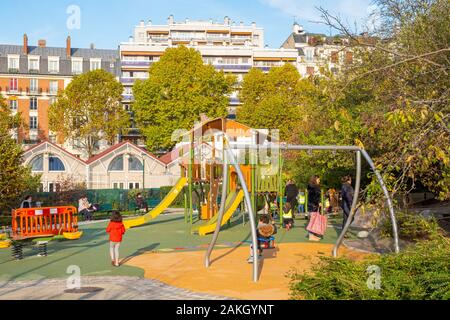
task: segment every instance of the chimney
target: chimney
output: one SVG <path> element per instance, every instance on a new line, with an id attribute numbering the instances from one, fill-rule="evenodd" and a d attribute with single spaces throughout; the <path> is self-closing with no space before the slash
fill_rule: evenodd
<path id="1" fill-rule="evenodd" d="M 28 55 L 28 39 L 27 34 L 24 34 L 23 39 L 23 53 L 24 55 Z"/>
<path id="2" fill-rule="evenodd" d="M 256 22 L 252 22 L 252 28 L 256 28 Z"/>
<path id="3" fill-rule="evenodd" d="M 172 15 L 171 14 L 168 18 L 168 25 L 170 25 L 174 24 L 174 16 Z"/>
<path id="4" fill-rule="evenodd" d="M 229 25 L 230 23 L 230 19 L 227 15 L 224 19 L 224 23 L 225 25 Z"/>
<path id="5" fill-rule="evenodd" d="M 93 43 L 90 44 L 90 49 L 93 50 L 95 49 L 95 44 Z"/>
<path id="6" fill-rule="evenodd" d="M 70 58 L 71 56 L 71 38 L 72 37 L 68 36 L 66 42 L 66 54 L 67 58 Z"/>
<path id="7" fill-rule="evenodd" d="M 46 40 L 42 39 L 38 40 L 38 47 L 43 48 L 47 47 L 46 46 Z"/>

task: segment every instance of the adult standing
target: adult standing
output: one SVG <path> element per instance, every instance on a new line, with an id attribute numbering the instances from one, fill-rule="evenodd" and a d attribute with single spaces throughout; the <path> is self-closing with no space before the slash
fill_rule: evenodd
<path id="1" fill-rule="evenodd" d="M 290 206 L 292 210 L 296 210 L 297 208 L 297 199 L 299 192 L 299 190 L 292 179 L 289 179 L 285 189 L 285 195 L 287 198 L 287 202 L 290 203 Z"/>
<path id="2" fill-rule="evenodd" d="M 321 208 L 321 194 L 320 181 L 320 177 L 316 175 L 310 178 L 307 189 L 308 191 L 308 212 L 320 212 Z"/>
<path id="3" fill-rule="evenodd" d="M 343 210 L 343 223 L 342 228 L 343 226 L 343 229 L 347 222 L 351 209 L 353 201 L 354 194 L 354 190 L 352 186 L 352 179 L 350 176 L 346 176 L 342 178 L 342 184 L 341 193 L 342 201 L 341 206 Z"/>

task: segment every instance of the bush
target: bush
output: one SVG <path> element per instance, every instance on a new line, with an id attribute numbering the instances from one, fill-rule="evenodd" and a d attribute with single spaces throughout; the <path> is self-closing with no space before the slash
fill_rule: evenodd
<path id="1" fill-rule="evenodd" d="M 315 266 L 310 274 L 291 274 L 291 299 L 331 300 L 450 300 L 450 244 L 448 239 L 438 235 L 433 240 L 421 241 L 398 254 L 389 254 L 378 257 L 371 257 L 363 261 L 355 262 L 345 258 L 321 258 L 321 262 Z M 367 284 L 370 274 L 368 270 L 369 266 L 378 266 L 381 271 L 381 278 L 380 289 L 370 290 Z"/>
<path id="2" fill-rule="evenodd" d="M 439 226 L 436 220 L 434 219 L 427 220 L 418 214 L 403 212 L 397 212 L 396 215 L 398 227 L 399 237 L 401 239 L 414 242 L 421 240 L 429 240 L 434 236 L 439 233 Z M 392 237 L 392 224 L 390 219 L 386 219 L 380 223 L 380 227 L 381 235 L 387 237 Z"/>

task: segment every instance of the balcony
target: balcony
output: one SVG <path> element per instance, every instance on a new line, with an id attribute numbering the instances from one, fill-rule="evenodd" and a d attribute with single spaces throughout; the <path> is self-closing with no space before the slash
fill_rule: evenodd
<path id="1" fill-rule="evenodd" d="M 266 72 L 271 71 L 269 70 L 273 67 L 270 66 L 255 66 L 255 68 L 257 68 L 261 70 Z M 276 66 L 272 66 L 274 67 Z"/>
<path id="2" fill-rule="evenodd" d="M 8 73 L 17 74 L 19 73 L 19 69 L 17 68 L 8 68 Z"/>
<path id="3" fill-rule="evenodd" d="M 19 94 L 19 89 L 16 87 L 10 88 L 12 87 L 5 87 L 5 91 L 9 94 Z"/>
<path id="4" fill-rule="evenodd" d="M 230 104 L 234 105 L 238 105 L 242 103 L 240 101 L 239 98 L 235 97 L 231 97 L 230 100 Z"/>
<path id="5" fill-rule="evenodd" d="M 132 61 L 122 60 L 121 62 L 121 66 L 124 67 L 148 67 L 154 62 L 152 61 Z"/>
<path id="6" fill-rule="evenodd" d="M 123 101 L 134 101 L 134 97 L 133 94 L 122 94 Z"/>
<path id="7" fill-rule="evenodd" d="M 231 64 L 214 64 L 214 67 L 219 70 L 241 70 L 239 71 L 246 70 L 250 70 L 252 67 L 252 65 Z"/>

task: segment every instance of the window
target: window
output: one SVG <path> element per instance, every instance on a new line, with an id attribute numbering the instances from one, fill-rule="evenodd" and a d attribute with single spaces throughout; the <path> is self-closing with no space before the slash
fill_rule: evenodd
<path id="1" fill-rule="evenodd" d="M 117 157 L 112 160 L 109 166 L 108 171 L 124 171 L 124 160 L 123 155 Z"/>
<path id="2" fill-rule="evenodd" d="M 348 64 L 352 64 L 353 62 L 353 53 L 351 52 L 346 52 L 345 55 L 345 62 Z"/>
<path id="3" fill-rule="evenodd" d="M 9 72 L 18 72 L 19 70 L 19 56 L 8 56 L 8 66 Z"/>
<path id="4" fill-rule="evenodd" d="M 90 69 L 91 71 L 99 69 L 101 69 L 101 59 L 91 59 L 90 62 Z"/>
<path id="5" fill-rule="evenodd" d="M 29 71 L 39 71 L 39 57 L 29 57 L 28 61 Z"/>
<path id="6" fill-rule="evenodd" d="M 57 57 L 49 57 L 48 62 L 48 72 L 51 73 L 59 73 L 59 58 Z"/>
<path id="7" fill-rule="evenodd" d="M 49 171 L 59 171 L 57 172 L 65 171 L 65 167 L 63 163 L 58 157 L 54 156 L 49 156 Z"/>
<path id="8" fill-rule="evenodd" d="M 305 51 L 306 57 L 306 61 L 313 61 L 314 54 L 314 50 L 312 49 L 307 50 Z"/>
<path id="9" fill-rule="evenodd" d="M 30 100 L 30 110 L 37 110 L 38 108 L 38 98 L 36 97 L 31 97 Z"/>
<path id="10" fill-rule="evenodd" d="M 124 183 L 122 182 L 114 182 L 113 184 L 113 188 L 116 189 L 124 189 Z"/>
<path id="11" fill-rule="evenodd" d="M 127 95 L 131 95 L 133 94 L 133 90 L 132 87 L 125 87 L 124 90 L 124 94 Z"/>
<path id="12" fill-rule="evenodd" d="M 239 60 L 238 58 L 226 57 L 227 58 L 222 58 L 222 63 L 225 64 L 231 65 L 235 64 L 239 64 Z"/>
<path id="13" fill-rule="evenodd" d="M 50 184 L 49 182 L 49 192 L 56 192 L 60 191 L 60 185 L 59 183 L 55 183 L 51 182 Z"/>
<path id="14" fill-rule="evenodd" d="M 128 168 L 129 171 L 143 171 L 143 165 L 142 163 L 137 157 L 131 156 L 128 161 L 129 161 Z"/>
<path id="15" fill-rule="evenodd" d="M 17 92 L 18 90 L 18 79 L 16 78 L 11 78 L 10 81 L 10 91 L 13 92 Z"/>
<path id="16" fill-rule="evenodd" d="M 133 182 L 129 183 L 129 188 L 130 190 L 135 189 L 140 189 L 140 184 L 138 183 L 131 183 Z"/>
<path id="17" fill-rule="evenodd" d="M 215 58 L 211 57 L 206 57 L 204 58 L 203 59 L 203 60 L 205 64 L 209 64 L 213 65 L 215 61 Z"/>
<path id="18" fill-rule="evenodd" d="M 29 128 L 34 130 L 38 129 L 38 118 L 35 116 L 30 116 L 29 127 Z"/>
<path id="19" fill-rule="evenodd" d="M 82 59 L 72 59 L 72 73 L 75 74 L 81 74 L 82 72 L 82 65 L 83 63 Z"/>
<path id="20" fill-rule="evenodd" d="M 11 100 L 9 101 L 10 109 L 13 110 L 17 110 L 18 106 L 18 101 L 16 100 Z"/>
<path id="21" fill-rule="evenodd" d="M 39 92 L 38 91 L 38 79 L 30 79 L 30 92 L 35 93 Z"/>
<path id="22" fill-rule="evenodd" d="M 333 51 L 331 54 L 331 62 L 334 63 L 338 63 L 338 53 L 337 51 Z"/>
<path id="23" fill-rule="evenodd" d="M 147 72 L 139 72 L 135 71 L 134 73 L 133 71 L 133 78 L 144 79 L 148 79 L 149 75 L 149 73 Z"/>
<path id="24" fill-rule="evenodd" d="M 39 155 L 32 159 L 30 163 L 30 166 L 33 172 L 42 172 L 43 170 L 43 155 Z"/>
<path id="25" fill-rule="evenodd" d="M 50 81 L 49 84 L 50 85 L 49 88 L 49 93 L 52 95 L 56 95 L 58 92 L 58 81 Z"/>

